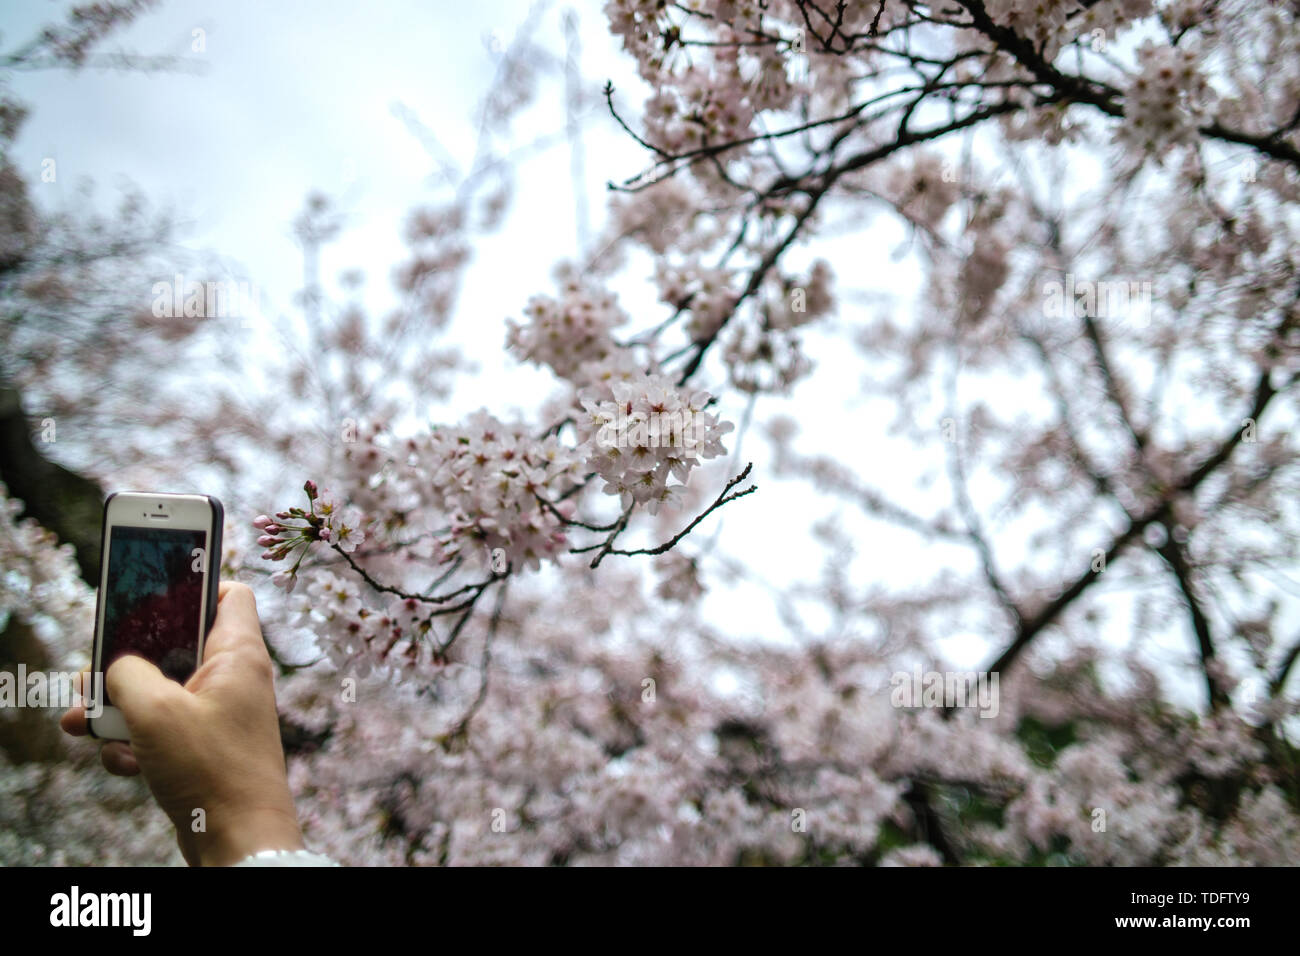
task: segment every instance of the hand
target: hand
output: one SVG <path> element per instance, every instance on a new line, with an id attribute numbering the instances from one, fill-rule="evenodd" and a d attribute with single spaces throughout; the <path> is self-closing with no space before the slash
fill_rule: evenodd
<path id="1" fill-rule="evenodd" d="M 302 837 L 288 783 L 275 701 L 272 664 L 263 640 L 253 592 L 241 583 L 221 582 L 215 622 L 205 642 L 203 663 L 183 686 L 163 675 L 155 665 L 135 655 L 114 661 L 104 677 L 111 701 L 123 712 L 131 742 L 106 741 L 100 756 L 109 773 L 126 776 L 142 773 L 155 798 L 176 827 L 178 846 L 189 865 L 229 865 L 256 851 L 271 849 L 303 849 Z M 87 734 L 84 706 L 70 708 L 60 720 L 63 730 L 78 737 Z M 201 818 L 206 830 L 194 832 Z"/>

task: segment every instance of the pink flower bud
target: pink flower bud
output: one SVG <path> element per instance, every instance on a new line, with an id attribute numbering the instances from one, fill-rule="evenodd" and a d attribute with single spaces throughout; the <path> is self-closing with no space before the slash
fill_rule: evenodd
<path id="1" fill-rule="evenodd" d="M 311 480 L 307 480 L 304 485 L 304 489 L 310 501 L 311 500 L 315 500 L 317 496 L 317 486 L 315 482 Z"/>
<path id="2" fill-rule="evenodd" d="M 253 526 L 259 529 L 266 529 L 269 524 L 271 524 L 272 520 L 268 515 L 263 514 L 256 517 L 253 521 Z"/>
<path id="3" fill-rule="evenodd" d="M 275 535 L 261 535 L 257 540 L 259 546 L 268 547 L 281 543 Z"/>

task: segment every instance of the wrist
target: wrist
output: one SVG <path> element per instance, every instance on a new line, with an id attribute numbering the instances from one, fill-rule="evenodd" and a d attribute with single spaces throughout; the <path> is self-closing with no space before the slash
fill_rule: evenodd
<path id="1" fill-rule="evenodd" d="M 283 808 L 258 808 L 225 815 L 198 845 L 200 866 L 230 866 L 255 853 L 270 850 L 305 850 L 301 829 L 294 812 Z"/>

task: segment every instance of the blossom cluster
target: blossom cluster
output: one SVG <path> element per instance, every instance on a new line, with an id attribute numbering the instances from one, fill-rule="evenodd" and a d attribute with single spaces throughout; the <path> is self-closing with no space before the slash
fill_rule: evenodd
<path id="1" fill-rule="evenodd" d="M 735 308 L 738 298 L 731 286 L 732 271 L 722 268 L 707 268 L 693 260 L 679 265 L 662 262 L 656 265 L 655 278 L 660 301 L 676 307 L 685 306 L 690 310 L 686 329 L 694 342 L 707 341 L 715 335 Z"/>
<path id="2" fill-rule="evenodd" d="M 435 698 L 364 681 L 358 687 L 364 706 L 339 705 L 336 682 L 323 672 L 300 673 L 283 690 L 286 713 L 315 733 L 330 732 L 325 748 L 290 757 L 290 776 L 310 844 L 347 862 L 471 865 L 510 863 L 730 865 L 740 862 L 932 865 L 948 861 L 924 837 L 937 824 L 962 862 L 1051 862 L 1110 865 L 1283 863 L 1300 850 L 1300 825 L 1280 790 L 1204 753 L 1232 752 L 1250 741 L 1251 727 L 1226 714 L 1207 732 L 1189 718 L 1185 735 L 1168 735 L 1141 679 L 1131 694 L 1099 697 L 1090 711 L 1060 697 L 1076 685 L 1069 661 L 1056 670 L 1062 689 L 1040 678 L 1005 683 L 1002 712 L 994 719 L 893 708 L 878 678 L 883 652 L 864 641 L 831 641 L 793 649 L 762 647 L 743 652 L 673 635 L 665 593 L 645 597 L 626 579 L 613 580 L 623 598 L 614 609 L 600 597 L 610 586 L 567 573 L 563 588 L 572 612 L 552 615 L 540 588 L 521 585 L 518 609 L 494 639 L 492 682 L 470 725 L 471 748 L 448 746 L 448 730 L 460 724 L 475 687 Z M 1211 780 L 1242 781 L 1241 798 L 1222 821 L 1179 798 L 1189 766 Z M 1021 733 L 1034 723 L 1071 732 L 1048 766 L 1035 758 Z M 915 780 L 924 780 L 944 808 L 927 826 L 907 797 Z M 721 693 L 715 679 L 720 672 L 738 676 L 741 693 Z M 667 556 L 662 563 L 672 579 L 685 574 L 689 562 Z M 610 627 L 625 635 L 615 648 L 607 638 Z"/>
<path id="3" fill-rule="evenodd" d="M 618 306 L 616 296 L 575 278 L 565 280 L 559 300 L 540 294 L 531 298 L 524 310 L 526 324 L 508 320 L 507 344 L 510 351 L 521 359 L 550 367 L 561 378 L 570 379 L 583 363 L 603 359 L 617 347 L 612 339 L 611 330 L 628 320 L 626 313 Z"/>
<path id="4" fill-rule="evenodd" d="M 604 8 L 611 34 L 621 39 L 624 50 L 632 54 L 637 61 L 643 77 L 651 80 L 664 65 L 663 44 L 660 35 L 667 23 L 664 6 L 655 0 L 608 0 Z"/>
<path id="5" fill-rule="evenodd" d="M 436 536 L 444 559 L 464 556 L 478 563 L 498 549 L 515 569 L 538 569 L 543 560 L 556 561 L 567 545 L 567 523 L 575 509 L 563 496 L 580 482 L 584 473 L 584 458 L 552 434 L 538 439 L 519 424 L 506 424 L 482 409 L 468 417 L 464 425 L 437 428 L 407 442 L 409 472 L 405 480 L 414 484 L 426 507 L 447 518 L 447 526 Z"/>
<path id="6" fill-rule="evenodd" d="M 97 748 L 72 746 L 52 760 L 18 760 L 0 746 L 0 866 L 185 866 L 170 819 L 159 810 L 149 790 L 137 779 L 105 773 Z"/>
<path id="7" fill-rule="evenodd" d="M 775 44 L 760 50 L 754 58 L 753 75 L 749 81 L 747 90 L 748 100 L 755 110 L 776 110 L 789 108 L 800 88 L 800 82 L 804 77 L 798 76 L 807 54 L 792 52 Z"/>
<path id="8" fill-rule="evenodd" d="M 723 342 L 723 354 L 731 383 L 745 393 L 786 393 L 812 370 L 812 362 L 804 354 L 799 340 L 791 330 L 770 327 L 760 328 L 747 322 L 736 326 Z"/>
<path id="9" fill-rule="evenodd" d="M 655 562 L 659 575 L 659 580 L 654 594 L 667 601 L 672 601 L 688 606 L 704 595 L 705 588 L 700 580 L 699 570 L 696 560 L 674 550 L 658 557 Z"/>
<path id="10" fill-rule="evenodd" d="M 1154 7 L 1153 0 L 1099 0 L 1089 6 L 1078 15 L 1077 28 L 1088 37 L 1088 46 L 1098 48 L 1097 53 L 1122 29 L 1152 13 Z M 1200 7 L 1200 0 L 1175 0 L 1164 5 L 1164 10 L 1168 12 L 1180 6 Z M 1097 35 L 1099 30 L 1103 39 L 1097 42 L 1092 42 Z M 1197 9 L 1196 18 L 1201 15 Z"/>
<path id="11" fill-rule="evenodd" d="M 94 607 L 94 593 L 79 576 L 72 545 L 59 543 L 57 537 L 32 518 L 19 519 L 24 509 L 22 502 L 9 497 L 7 487 L 0 482 L 0 582 L 0 631 L 11 615 L 52 635 L 53 641 L 68 637 L 69 646 L 80 635 L 88 645 Z"/>
<path id="12" fill-rule="evenodd" d="M 832 287 L 833 274 L 829 265 L 824 259 L 817 259 L 812 265 L 806 279 L 787 277 L 781 282 L 781 296 L 767 300 L 762 308 L 766 327 L 779 330 L 790 330 L 807 324 L 831 312 L 834 306 Z"/>
<path id="13" fill-rule="evenodd" d="M 1139 70 L 1126 91 L 1124 121 L 1117 133 L 1119 140 L 1148 152 L 1158 153 L 1174 145 L 1194 142 L 1200 124 L 1204 122 L 1214 99 L 1213 91 L 1200 67 L 1200 55 L 1194 44 L 1175 46 L 1166 44 L 1158 45 L 1146 40 L 1137 51 Z"/>
<path id="14" fill-rule="evenodd" d="M 700 197 L 685 177 L 670 177 L 655 183 L 652 187 L 628 194 L 616 193 L 611 197 L 608 210 L 611 220 L 610 232 L 614 236 L 633 236 L 659 257 L 671 250 L 681 251 L 683 246 L 696 242 L 707 242 L 714 235 L 699 215 Z"/>
<path id="15" fill-rule="evenodd" d="M 424 672 L 441 662 L 438 650 L 431 638 L 434 634 L 434 603 L 399 596 L 391 597 L 383 608 L 376 609 L 370 604 L 377 595 L 364 596 L 360 587 L 352 578 L 313 568 L 303 594 L 293 600 L 291 624 L 309 629 L 334 667 L 342 673 L 364 677 L 375 671 L 386 671 L 402 677 Z"/>
<path id="16" fill-rule="evenodd" d="M 1011 28 L 1020 36 L 1033 41 L 1036 46 L 1044 49 L 1044 57 L 1049 63 L 1055 58 L 1068 17 L 1077 7 L 1069 0 L 987 0 L 985 8 L 995 23 Z"/>
<path id="17" fill-rule="evenodd" d="M 589 397 L 596 396 L 608 400 L 613 400 L 612 386 L 618 382 L 633 382 L 648 374 L 656 374 L 660 371 L 656 363 L 648 364 L 637 359 L 631 350 L 619 349 L 603 359 L 584 363 L 572 381 L 581 385 L 570 397 L 573 410 L 581 409 L 581 404 L 576 395 L 581 391 Z"/>
<path id="18" fill-rule="evenodd" d="M 961 189 L 952 160 L 929 151 L 913 154 L 907 161 L 889 166 L 884 191 L 886 195 L 904 215 L 924 228 L 934 230 L 938 228 L 948 211 L 961 196 Z"/>
<path id="19" fill-rule="evenodd" d="M 755 115 L 746 86 L 741 82 L 720 82 L 714 72 L 696 68 L 688 68 L 675 78 L 675 85 L 660 88 L 647 101 L 645 107 L 646 138 L 655 146 L 670 154 L 683 154 L 709 145 L 729 142 L 747 135 Z"/>
<path id="20" fill-rule="evenodd" d="M 345 554 L 353 552 L 365 537 L 362 527 L 364 517 L 358 509 L 343 505 L 329 490 L 320 491 L 314 481 L 308 480 L 303 487 L 309 502 L 308 509 L 294 507 L 278 513 L 273 517 L 264 514 L 256 517 L 252 524 L 261 532 L 257 544 L 267 549 L 262 556 L 265 560 L 280 561 L 297 551 L 299 557 L 292 568 L 273 575 L 272 582 L 290 592 L 295 587 L 297 570 L 311 543 L 320 541 L 336 547 Z"/>
<path id="21" fill-rule="evenodd" d="M 604 492 L 619 495 L 625 510 L 635 503 L 644 503 L 652 515 L 663 505 L 676 503 L 692 469 L 702 461 L 726 453 L 720 438 L 735 427 L 706 410 L 711 397 L 704 391 L 689 393 L 677 387 L 667 377 L 657 374 L 643 374 L 634 379 L 613 381 L 610 385 L 578 392 L 584 413 L 576 425 L 587 465 L 605 480 Z"/>

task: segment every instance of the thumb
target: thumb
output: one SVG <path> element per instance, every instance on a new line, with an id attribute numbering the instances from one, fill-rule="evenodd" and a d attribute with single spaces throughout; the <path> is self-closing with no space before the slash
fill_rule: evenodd
<path id="1" fill-rule="evenodd" d="M 186 692 L 181 686 L 163 674 L 155 664 L 139 656 L 129 655 L 120 658 L 111 665 L 105 675 L 105 685 L 113 705 L 121 710 L 129 728 L 146 726 L 158 720 L 160 716 L 169 712 Z"/>

